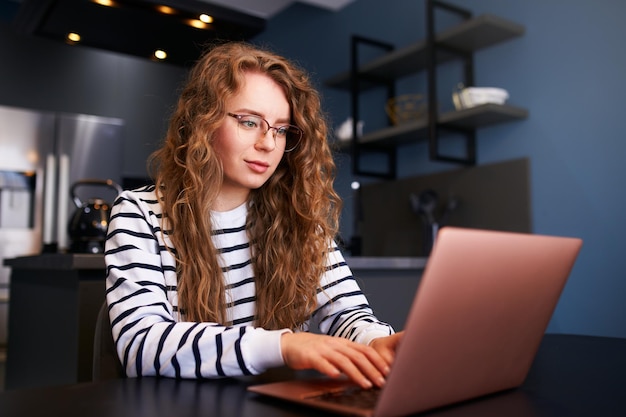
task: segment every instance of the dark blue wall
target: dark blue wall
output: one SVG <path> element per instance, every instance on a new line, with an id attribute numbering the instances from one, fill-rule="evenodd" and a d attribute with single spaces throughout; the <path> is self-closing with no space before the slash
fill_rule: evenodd
<path id="1" fill-rule="evenodd" d="M 585 244 L 548 330 L 556 332 L 626 337 L 626 257 L 622 252 L 626 228 L 622 215 L 626 200 L 622 179 L 626 177 L 626 136 L 623 132 L 626 90 L 626 50 L 623 43 L 626 38 L 626 2 L 619 0 L 601 0 L 593 2 L 585 0 L 451 0 L 455 4 L 469 8 L 474 14 L 491 13 L 521 23 L 526 27 L 526 36 L 476 53 L 476 84 L 483 86 L 499 86 L 507 89 L 511 95 L 510 103 L 529 108 L 529 120 L 482 129 L 478 137 L 478 163 L 483 164 L 525 157 L 530 159 L 533 232 L 582 237 Z M 336 14 L 302 5 L 293 6 L 271 20 L 266 31 L 256 39 L 297 60 L 312 73 L 324 96 L 325 108 L 336 126 L 349 115 L 349 94 L 325 88 L 322 81 L 349 68 L 349 36 L 356 34 L 380 39 L 401 47 L 424 38 L 424 1 L 408 0 L 357 0 Z M 447 164 L 427 162 L 424 145 L 405 146 L 400 153 L 400 174 L 406 176 L 455 168 Z M 352 179 L 347 158 L 342 156 L 337 186 L 346 200 L 342 229 L 343 235 L 350 236 L 352 222 L 349 184 Z"/>

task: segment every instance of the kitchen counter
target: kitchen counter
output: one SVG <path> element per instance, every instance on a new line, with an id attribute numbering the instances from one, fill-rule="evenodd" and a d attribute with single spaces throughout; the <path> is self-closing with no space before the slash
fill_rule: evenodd
<path id="1" fill-rule="evenodd" d="M 51 253 L 32 256 L 28 256 L 11 259 L 7 259 L 3 262 L 6 266 L 23 269 L 105 269 L 104 256 L 101 254 L 73 254 L 69 253 L 63 254 L 53 254 Z M 425 266 L 427 258 L 423 257 L 346 257 L 346 261 L 352 270 L 422 270 Z"/>
<path id="2" fill-rule="evenodd" d="M 4 265 L 14 268 L 25 269 L 41 269 L 64 270 L 88 270 L 97 269 L 104 270 L 105 266 L 103 254 L 84 254 L 62 253 L 46 253 L 38 255 L 27 256 L 4 260 Z"/>
<path id="3" fill-rule="evenodd" d="M 417 270 L 415 271 L 423 270 L 426 264 L 427 258 L 423 257 L 359 257 L 346 257 L 346 261 L 349 267 L 354 270 Z"/>

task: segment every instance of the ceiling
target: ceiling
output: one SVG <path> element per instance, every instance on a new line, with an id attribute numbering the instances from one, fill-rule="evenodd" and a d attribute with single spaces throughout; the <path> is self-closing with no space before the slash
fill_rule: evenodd
<path id="1" fill-rule="evenodd" d="M 253 15 L 267 19 L 270 18 L 290 5 L 299 2 L 334 11 L 337 11 L 356 0 L 271 0 L 270 0 L 200 0 L 206 3 L 220 5 L 244 12 Z"/>
<path id="2" fill-rule="evenodd" d="M 266 20 L 293 4 L 294 0 L 107 0 L 112 6 L 101 5 L 104 0 L 21 0 L 18 10 L 13 20 L 13 26 L 18 32 L 68 43 L 97 48 L 155 60 L 154 51 L 159 48 L 167 53 L 166 63 L 189 67 L 197 58 L 206 43 L 218 40 L 248 40 L 265 30 Z M 354 0 L 300 0 L 299 2 L 334 11 L 338 10 Z M 212 23 L 203 24 L 197 20 L 202 12 L 212 17 Z M 81 37 L 79 42 L 67 41 L 68 32 L 78 33 Z M 160 6 L 167 6 L 169 11 L 165 14 Z"/>

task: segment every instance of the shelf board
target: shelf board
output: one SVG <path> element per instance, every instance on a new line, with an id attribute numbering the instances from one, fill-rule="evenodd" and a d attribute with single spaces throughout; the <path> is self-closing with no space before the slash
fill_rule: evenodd
<path id="1" fill-rule="evenodd" d="M 436 35 L 436 42 L 440 45 L 457 50 L 470 53 L 523 35 L 525 30 L 523 26 L 511 21 L 489 14 L 485 14 L 473 18 L 453 27 L 443 31 Z M 359 72 L 360 83 L 359 87 L 362 91 L 378 85 L 382 82 L 391 81 L 423 70 L 427 67 L 429 60 L 427 42 L 424 40 L 391 52 L 362 66 Z M 329 79 L 324 83 L 329 87 L 348 90 L 351 88 L 351 73 L 347 71 Z M 436 59 L 438 64 L 458 58 L 458 55 L 451 52 L 438 49 Z"/>
<path id="2" fill-rule="evenodd" d="M 484 14 L 442 32 L 436 36 L 436 42 L 442 45 L 468 52 L 474 52 L 506 41 L 521 36 L 526 32 L 524 26 L 506 19 L 490 14 Z"/>
<path id="3" fill-rule="evenodd" d="M 439 125 L 444 128 L 480 128 L 517 120 L 522 120 L 528 117 L 528 110 L 505 104 L 503 105 L 488 103 L 474 107 L 457 111 L 452 111 L 444 113 L 439 116 Z M 369 147 L 387 148 L 410 143 L 414 143 L 418 140 L 423 140 L 427 138 L 428 128 L 428 122 L 426 118 L 422 118 L 389 127 L 365 134 L 359 140 L 360 144 Z M 349 142 L 339 144 L 342 149 L 349 147 Z"/>

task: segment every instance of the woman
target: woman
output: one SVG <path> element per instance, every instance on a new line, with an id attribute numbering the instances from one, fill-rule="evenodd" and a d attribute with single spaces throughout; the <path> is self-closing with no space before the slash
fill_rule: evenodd
<path id="1" fill-rule="evenodd" d="M 315 369 L 334 378 L 344 373 L 364 388 L 383 385 L 400 335 L 374 317 L 333 239 L 337 231 L 340 201 L 333 189 L 334 163 L 326 140 L 327 128 L 321 115 L 320 100 L 304 72 L 283 58 L 243 43 L 229 43 L 212 48 L 193 67 L 171 119 L 165 143 L 150 159 L 156 186 L 121 193 L 113 208 L 106 245 L 107 281 L 107 302 L 118 354 L 128 376 L 157 375 L 180 378 L 206 378 L 258 374 L 270 368 L 286 365 L 293 369 Z"/>

